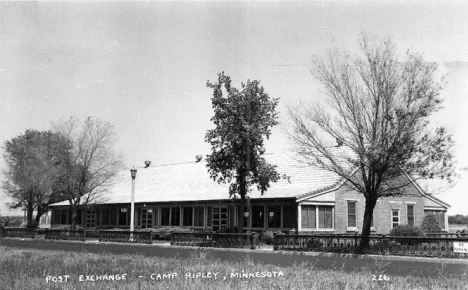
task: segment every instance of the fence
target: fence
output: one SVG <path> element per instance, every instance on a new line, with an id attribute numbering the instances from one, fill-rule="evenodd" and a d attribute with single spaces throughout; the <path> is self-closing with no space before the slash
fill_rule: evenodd
<path id="1" fill-rule="evenodd" d="M 85 241 L 86 239 L 86 230 L 71 230 L 51 229 L 46 229 L 45 232 L 45 239 L 67 240 L 74 240 Z"/>
<path id="2" fill-rule="evenodd" d="M 34 239 L 35 237 L 35 231 L 34 229 L 20 228 L 2 228 L 1 231 L 2 231 L 1 236 L 4 237 L 13 237 L 26 238 L 30 238 Z"/>
<path id="3" fill-rule="evenodd" d="M 468 242 L 468 238 L 452 238 L 430 237 L 405 237 L 383 236 L 370 236 L 369 247 L 364 250 L 367 254 L 390 255 L 453 258 L 468 258 L 468 254 L 455 252 L 454 247 L 455 243 L 460 242 Z M 274 244 L 274 250 L 301 251 L 333 252 L 340 253 L 355 253 L 358 248 L 361 241 L 361 237 L 357 235 L 353 236 L 345 235 L 275 235 Z"/>
<path id="4" fill-rule="evenodd" d="M 171 245 L 193 246 L 206 247 L 234 248 L 246 248 L 255 249 L 258 244 L 258 239 L 255 233 L 238 234 L 232 233 L 196 233 L 176 232 L 171 233 Z"/>
<path id="5" fill-rule="evenodd" d="M 108 242 L 136 243 L 145 243 L 152 244 L 153 234 L 155 234 L 150 231 L 146 231 L 142 232 L 134 231 L 112 230 L 100 230 L 99 233 L 99 241 Z"/>

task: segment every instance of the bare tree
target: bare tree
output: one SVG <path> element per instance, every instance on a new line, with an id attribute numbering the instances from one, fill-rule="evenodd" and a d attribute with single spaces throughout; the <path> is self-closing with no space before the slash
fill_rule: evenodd
<path id="1" fill-rule="evenodd" d="M 62 193 L 69 202 L 72 213 L 71 229 L 75 228 L 78 207 L 93 202 L 102 201 L 102 194 L 111 183 L 113 178 L 119 169 L 121 164 L 121 156 L 115 153 L 114 146 L 116 138 L 112 124 L 90 117 L 82 121 L 72 117 L 65 121 L 61 121 L 54 125 L 55 129 L 64 136 L 69 139 L 71 144 L 62 158 L 62 173 L 59 178 L 56 189 Z"/>
<path id="2" fill-rule="evenodd" d="M 404 194 L 404 188 L 410 182 L 408 178 L 400 178 L 407 175 L 414 179 L 423 178 L 442 178 L 452 182 L 454 167 L 452 151 L 453 140 L 443 127 L 431 128 L 429 122 L 429 116 L 441 108 L 440 86 L 435 80 L 434 73 L 437 65 L 423 61 L 422 56 L 408 51 L 404 61 L 399 61 L 396 55 L 395 46 L 389 38 L 379 42 L 363 36 L 360 42 L 362 55 L 354 57 L 337 51 L 331 52 L 326 60 L 316 60 L 313 75 L 323 85 L 327 104 L 313 104 L 299 108 L 289 109 L 289 115 L 293 129 L 289 131 L 289 135 L 296 145 L 300 154 L 306 157 L 310 164 L 335 173 L 346 181 L 346 185 L 365 196 L 365 209 L 362 233 L 361 250 L 368 246 L 373 211 L 378 198 Z M 347 155 L 337 154 L 338 150 L 330 146 L 330 140 L 340 140 L 347 150 Z"/>

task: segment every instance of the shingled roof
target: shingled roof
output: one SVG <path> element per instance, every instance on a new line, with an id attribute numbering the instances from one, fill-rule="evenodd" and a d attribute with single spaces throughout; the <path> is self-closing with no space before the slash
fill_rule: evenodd
<path id="1" fill-rule="evenodd" d="M 150 166 L 146 168 L 138 168 L 135 184 L 135 203 L 154 202 L 172 202 L 220 200 L 229 199 L 229 184 L 219 184 L 210 178 L 206 162 L 202 161 Z M 263 155 L 267 162 L 277 166 L 277 170 L 282 178 L 276 182 L 271 183 L 271 187 L 262 195 L 254 185 L 248 195 L 252 199 L 297 198 L 331 188 L 339 182 L 340 178 L 335 174 L 310 165 L 302 158 L 290 152 L 283 151 L 275 153 L 268 153 Z M 131 192 L 131 178 L 129 168 L 118 173 L 113 183 L 101 197 L 99 204 L 129 203 Z M 337 151 L 346 154 L 346 149 L 337 147 Z M 67 204 L 64 202 L 55 205 Z"/>

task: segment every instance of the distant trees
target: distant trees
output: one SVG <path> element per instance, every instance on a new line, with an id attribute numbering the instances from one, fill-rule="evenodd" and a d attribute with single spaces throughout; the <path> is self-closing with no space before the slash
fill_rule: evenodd
<path id="1" fill-rule="evenodd" d="M 2 187 L 14 201 L 13 208 L 24 208 L 27 212 L 27 227 L 33 227 L 37 225 L 43 213 L 46 212 L 50 204 L 61 200 L 63 197 L 54 190 L 56 180 L 59 174 L 62 161 L 62 157 L 65 149 L 68 145 L 68 140 L 61 135 L 51 131 L 46 131 L 26 130 L 25 133 L 5 142 L 5 151 L 4 158 L 8 168 L 5 173 L 6 181 L 3 182 Z M 33 220 L 33 211 L 37 212 L 35 220 Z"/>
<path id="2" fill-rule="evenodd" d="M 73 117 L 69 119 L 57 122 L 54 126 L 56 131 L 66 138 L 70 142 L 70 146 L 66 147 L 66 151 L 62 158 L 60 170 L 56 185 L 56 189 L 65 200 L 68 200 L 72 214 L 71 224 L 71 228 L 75 230 L 78 207 L 93 202 L 102 201 L 102 194 L 111 183 L 113 178 L 117 172 L 121 165 L 121 156 L 115 152 L 114 148 L 116 137 L 113 126 L 109 123 L 90 117 L 82 121 Z"/>
<path id="3" fill-rule="evenodd" d="M 218 76 L 218 82 L 212 83 L 208 81 L 206 86 L 213 89 L 212 105 L 214 110 L 214 115 L 211 119 L 216 127 L 206 132 L 205 141 L 211 144 L 212 152 L 207 158 L 207 164 L 211 177 L 216 181 L 230 184 L 229 193 L 231 197 L 240 197 L 241 202 L 238 223 L 238 231 L 243 232 L 243 221 L 246 196 L 251 185 L 256 185 L 262 193 L 268 189 L 270 183 L 278 180 L 279 176 L 274 165 L 269 164 L 261 157 L 264 138 L 268 139 L 271 133 L 271 127 L 277 124 L 277 114 L 275 110 L 279 99 L 271 98 L 257 80 L 252 81 L 248 80 L 246 84 L 242 83 L 242 88 L 239 90 L 231 86 L 231 79 L 222 72 Z M 223 88 L 227 93 L 223 97 Z"/>
<path id="4" fill-rule="evenodd" d="M 299 153 L 308 159 L 311 165 L 333 172 L 345 180 L 347 185 L 365 196 L 365 205 L 361 249 L 368 247 L 373 212 L 377 201 L 381 197 L 404 194 L 404 188 L 409 182 L 395 182 L 395 180 L 404 181 L 401 176 L 407 173 L 414 178 L 442 178 L 451 182 L 454 173 L 454 165 L 452 152 L 453 140 L 443 127 L 430 128 L 429 116 L 441 108 L 440 87 L 433 76 L 437 65 L 423 61 L 421 55 L 409 52 L 403 60 L 398 59 L 394 45 L 389 38 L 377 43 L 364 36 L 360 42 L 362 54 L 355 57 L 333 51 L 325 60 L 318 60 L 315 64 L 314 76 L 323 86 L 327 101 L 289 110 L 292 127 L 290 137 L 297 145 Z M 337 140 L 349 149 L 349 156 L 339 155 L 330 143 Z"/>
<path id="5" fill-rule="evenodd" d="M 448 222 L 451 224 L 459 224 L 468 225 L 468 215 L 466 216 L 458 214 L 457 215 L 451 216 L 448 217 Z"/>

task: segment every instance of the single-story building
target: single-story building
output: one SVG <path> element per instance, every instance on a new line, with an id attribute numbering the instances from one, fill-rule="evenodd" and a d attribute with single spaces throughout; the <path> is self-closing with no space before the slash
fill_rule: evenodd
<path id="1" fill-rule="evenodd" d="M 138 169 L 135 180 L 135 228 L 155 228 L 172 226 L 214 230 L 237 226 L 237 215 L 244 214 L 244 229 L 255 231 L 273 230 L 294 231 L 301 233 L 319 232 L 336 233 L 351 233 L 361 231 L 364 212 L 364 196 L 352 190 L 337 175 L 306 164 L 290 153 L 281 152 L 266 154 L 262 156 L 271 164 L 276 165 L 281 178 L 276 182 L 262 195 L 254 185 L 248 194 L 247 206 L 244 211 L 240 211 L 240 200 L 229 198 L 228 184 L 219 184 L 210 178 L 206 164 L 199 156 L 192 162 L 163 165 L 149 165 Z M 433 213 L 437 215 L 442 229 L 448 230 L 448 219 L 447 214 L 448 204 L 424 192 L 418 184 L 405 174 L 400 181 L 409 184 L 401 189 L 406 194 L 398 197 L 388 197 L 379 199 L 375 208 L 372 230 L 377 234 L 386 234 L 397 225 L 407 224 L 420 226 L 426 213 Z M 82 206 L 78 213 L 78 225 L 88 228 L 129 228 L 132 178 L 128 169 L 117 174 L 115 181 L 101 197 L 101 201 Z M 67 201 L 52 206 L 52 227 L 70 224 L 71 214 Z"/>

